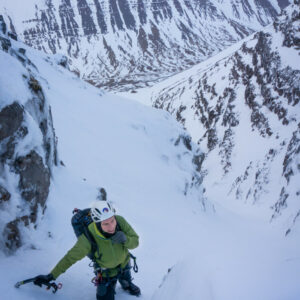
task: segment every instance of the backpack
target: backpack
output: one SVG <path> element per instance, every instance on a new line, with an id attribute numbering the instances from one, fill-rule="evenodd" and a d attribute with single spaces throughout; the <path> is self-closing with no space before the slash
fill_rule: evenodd
<path id="1" fill-rule="evenodd" d="M 91 217 L 90 208 L 85 209 L 81 210 L 76 208 L 73 211 L 73 215 L 71 220 L 71 224 L 73 228 L 75 234 L 77 238 L 82 234 L 84 234 L 86 238 L 87 238 L 91 245 L 91 252 L 87 255 L 94 263 L 95 261 L 95 252 L 97 251 L 99 257 L 99 250 L 96 242 L 94 238 L 90 232 L 89 233 L 88 227 L 93 221 Z"/>

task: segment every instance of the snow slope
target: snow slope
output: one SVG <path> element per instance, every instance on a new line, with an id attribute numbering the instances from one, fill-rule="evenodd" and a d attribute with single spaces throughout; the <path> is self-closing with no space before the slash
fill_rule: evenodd
<path id="1" fill-rule="evenodd" d="M 52 59 L 27 48 L 27 55 L 36 67 L 36 77 L 41 84 L 47 99 L 52 108 L 53 121 L 58 141 L 58 154 L 64 165 L 54 169 L 47 209 L 43 218 L 36 230 L 24 231 L 28 242 L 11 257 L 0 256 L 0 289 L 4 299 L 23 300 L 48 299 L 66 300 L 95 299 L 95 289 L 90 282 L 92 275 L 87 258 L 77 263 L 57 280 L 63 283 L 63 288 L 54 295 L 31 284 L 15 289 L 14 282 L 40 274 L 47 274 L 57 262 L 76 241 L 70 223 L 73 207 L 85 208 L 96 198 L 98 187 L 105 187 L 109 198 L 114 202 L 119 214 L 123 215 L 140 235 L 140 246 L 132 252 L 138 257 L 139 273 L 134 275 L 135 281 L 142 289 L 142 299 L 171 300 L 177 299 L 230 300 L 246 299 L 253 300 L 298 300 L 300 295 L 300 287 L 297 276 L 300 268 L 299 233 L 295 230 L 286 239 L 264 221 L 251 215 L 232 213 L 216 203 L 215 210 L 208 200 L 203 201 L 201 188 L 194 184 L 191 179 L 195 174 L 195 166 L 191 161 L 196 148 L 190 151 L 181 143 L 174 145 L 179 135 L 186 135 L 181 126 L 166 112 L 156 110 L 126 99 L 102 93 L 97 89 L 81 81 L 61 67 Z M 118 288 L 116 299 L 133 299 Z M 22 45 L 14 41 L 15 48 Z"/>
<path id="2" fill-rule="evenodd" d="M 206 173 L 203 183 L 208 198 L 218 201 L 232 210 L 236 209 L 240 213 L 242 209 L 274 222 L 282 224 L 282 234 L 288 234 L 295 226 L 299 226 L 300 206 L 299 189 L 300 171 L 299 167 L 300 131 L 300 95 L 299 22 L 300 16 L 299 1 L 295 0 L 293 5 L 288 6 L 273 24 L 187 71 L 181 73 L 149 89 L 143 89 L 134 94 L 127 93 L 126 97 L 134 97 L 146 104 L 169 111 L 186 129 L 205 154 L 201 172 Z"/>

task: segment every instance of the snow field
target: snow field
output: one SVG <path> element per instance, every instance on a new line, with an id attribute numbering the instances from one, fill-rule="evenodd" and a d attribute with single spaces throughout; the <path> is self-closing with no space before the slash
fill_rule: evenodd
<path id="1" fill-rule="evenodd" d="M 124 216 L 140 236 L 140 246 L 131 252 L 138 257 L 139 273 L 133 275 L 142 292 L 141 299 L 166 300 L 186 299 L 221 300 L 299 300 L 300 286 L 297 281 L 300 267 L 299 247 L 299 232 L 295 231 L 286 238 L 279 234 L 277 229 L 254 215 L 248 214 L 246 209 L 231 211 L 222 206 L 220 199 L 224 196 L 217 188 L 214 198 L 207 200 L 216 208 L 203 211 L 201 203 L 201 189 L 192 189 L 184 196 L 185 183 L 189 181 L 194 167 L 190 162 L 186 148 L 181 144 L 175 148 L 174 143 L 179 134 L 184 134 L 183 129 L 168 114 L 116 96 L 105 94 L 74 77 L 60 67 L 48 64 L 43 57 L 28 49 L 28 55 L 37 67 L 36 76 L 40 83 L 52 110 L 55 131 L 58 138 L 58 153 L 65 166 L 58 166 L 54 172 L 46 212 L 36 231 L 24 229 L 28 242 L 14 255 L 9 257 L 1 256 L 0 287 L 4 299 L 22 300 L 53 299 L 64 300 L 95 299 L 95 289 L 90 282 L 93 275 L 88 259 L 84 259 L 73 266 L 56 281 L 63 283 L 63 288 L 55 295 L 31 284 L 15 289 L 14 285 L 17 281 L 40 274 L 47 274 L 76 241 L 70 222 L 73 208 L 86 208 L 96 197 L 98 187 L 105 187 L 119 214 Z M 125 294 L 118 285 L 116 299 L 133 299 Z M 22 70 L 15 76 L 22 76 Z"/>

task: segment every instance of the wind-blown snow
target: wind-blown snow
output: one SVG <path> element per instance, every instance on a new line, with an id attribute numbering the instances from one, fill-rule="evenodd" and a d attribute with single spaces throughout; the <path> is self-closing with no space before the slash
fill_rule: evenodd
<path id="1" fill-rule="evenodd" d="M 297 300 L 300 296 L 299 276 L 300 258 L 299 232 L 295 230 L 285 239 L 264 221 L 242 210 L 239 214 L 216 205 L 214 210 L 207 199 L 204 211 L 200 189 L 192 188 L 185 194 L 186 182 L 190 181 L 194 167 L 191 163 L 191 155 L 182 144 L 174 145 L 178 136 L 184 133 L 183 129 L 168 113 L 150 108 L 133 101 L 103 93 L 97 89 L 81 81 L 48 58 L 26 48 L 29 57 L 37 67 L 36 75 L 52 108 L 53 121 L 58 141 L 58 153 L 65 166 L 58 167 L 53 173 L 52 183 L 46 212 L 37 229 L 24 230 L 28 242 L 14 256 L 6 257 L 2 254 L 0 273 L 0 290 L 5 299 L 23 300 L 46 299 L 68 300 L 95 299 L 95 289 L 90 281 L 93 275 L 87 258 L 77 263 L 57 280 L 63 283 L 63 288 L 55 295 L 31 284 L 15 289 L 14 282 L 41 274 L 47 274 L 58 261 L 76 241 L 70 223 L 73 207 L 85 208 L 96 198 L 97 188 L 104 187 L 107 191 L 109 199 L 114 202 L 119 214 L 123 215 L 140 235 L 140 246 L 132 252 L 138 257 L 139 273 L 133 275 L 142 292 L 141 299 L 167 300 L 184 299 L 199 300 L 239 300 Z M 122 291 L 118 285 L 116 299 L 134 299 Z M 0 83 L 5 75 L 0 73 Z M 22 76 L 21 69 L 18 76 Z"/>

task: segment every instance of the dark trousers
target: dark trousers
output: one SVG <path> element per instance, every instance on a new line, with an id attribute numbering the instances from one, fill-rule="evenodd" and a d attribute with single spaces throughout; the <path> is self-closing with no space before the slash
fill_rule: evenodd
<path id="1" fill-rule="evenodd" d="M 131 268 L 129 263 L 118 276 L 110 278 L 109 279 L 103 278 L 101 282 L 100 281 L 97 287 L 97 292 L 96 297 L 97 295 L 97 300 L 115 300 L 115 290 L 117 282 L 118 279 L 122 287 L 126 289 L 131 281 L 132 280 L 131 275 L 130 268 Z"/>
<path id="2" fill-rule="evenodd" d="M 115 289 L 117 281 L 117 279 L 110 279 L 109 281 L 105 280 L 101 281 L 97 287 L 97 295 L 96 293 L 97 300 L 115 300 Z"/>

